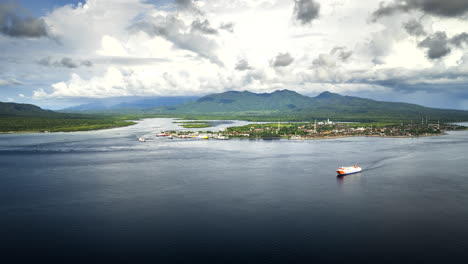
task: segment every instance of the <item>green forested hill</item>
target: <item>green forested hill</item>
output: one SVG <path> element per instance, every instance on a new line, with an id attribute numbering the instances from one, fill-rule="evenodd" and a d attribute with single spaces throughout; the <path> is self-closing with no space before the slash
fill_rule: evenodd
<path id="1" fill-rule="evenodd" d="M 52 111 L 46 110 L 45 110 L 37 106 L 29 104 L 9 103 L 0 102 L 0 117 L 13 116 L 24 116 L 35 117 L 42 116 L 40 117 L 54 116 L 61 115 Z"/>
<path id="2" fill-rule="evenodd" d="M 207 95 L 195 101 L 161 109 L 152 109 L 152 113 L 224 116 L 234 116 L 238 118 L 256 119 L 269 118 L 281 118 L 287 120 L 310 120 L 318 118 L 328 118 L 345 121 L 383 121 L 418 120 L 422 118 L 444 121 L 468 121 L 468 111 L 430 108 L 414 104 L 378 101 L 358 97 L 346 96 L 328 92 L 324 92 L 316 97 L 305 96 L 293 91 L 282 90 L 271 93 L 258 94 L 246 91 L 240 92 L 231 91 L 217 94 Z"/>
<path id="3" fill-rule="evenodd" d="M 37 106 L 29 104 L 7 103 L 0 102 L 0 132 L 23 132 L 64 131 L 78 131 L 102 129 L 125 126 L 135 124 L 132 122 L 125 121 L 125 118 L 117 117 L 90 115 L 57 113 L 53 111 L 43 109 Z"/>

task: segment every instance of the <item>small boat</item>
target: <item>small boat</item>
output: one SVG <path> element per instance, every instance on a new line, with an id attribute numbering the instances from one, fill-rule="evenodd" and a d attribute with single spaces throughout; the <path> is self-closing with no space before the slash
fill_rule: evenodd
<path id="1" fill-rule="evenodd" d="M 356 173 L 358 173 L 362 171 L 362 170 L 363 169 L 356 164 L 354 166 L 348 167 L 341 167 L 337 169 L 338 176 L 339 175 L 346 175 Z"/>
<path id="2" fill-rule="evenodd" d="M 173 139 L 173 137 L 174 136 L 170 135 L 169 134 L 168 139 Z"/>
<path id="3" fill-rule="evenodd" d="M 165 137 L 170 135 L 168 134 L 167 134 L 164 132 L 156 135 L 156 136 L 160 137 Z"/>
<path id="4" fill-rule="evenodd" d="M 140 137 L 137 139 L 141 142 L 145 142 L 147 140 L 145 138 L 141 137 Z"/>

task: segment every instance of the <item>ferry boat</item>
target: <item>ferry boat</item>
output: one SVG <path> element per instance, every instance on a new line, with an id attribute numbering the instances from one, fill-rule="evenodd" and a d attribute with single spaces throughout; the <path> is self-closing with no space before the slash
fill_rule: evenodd
<path id="1" fill-rule="evenodd" d="M 362 171 L 362 170 L 363 169 L 356 164 L 354 166 L 348 167 L 341 167 L 337 169 L 338 176 L 339 175 L 346 175 L 356 173 L 358 173 Z"/>

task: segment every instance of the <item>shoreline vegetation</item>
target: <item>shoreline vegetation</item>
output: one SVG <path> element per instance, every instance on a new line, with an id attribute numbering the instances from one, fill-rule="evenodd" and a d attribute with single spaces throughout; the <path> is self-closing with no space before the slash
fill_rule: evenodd
<path id="1" fill-rule="evenodd" d="M 90 116 L 74 116 L 70 117 L 55 117 L 51 118 L 41 117 L 0 117 L 0 134 L 10 134 L 41 133 L 64 132 L 69 132 L 90 131 L 123 127 L 134 125 L 136 122 L 130 120 L 137 120 L 138 118 Z"/>
<path id="2" fill-rule="evenodd" d="M 226 130 L 225 136 L 237 138 L 286 138 L 294 140 L 334 138 L 339 138 L 357 136 L 384 137 L 401 138 L 443 135 L 445 131 L 462 130 L 466 130 L 467 127 L 451 124 L 424 121 L 421 123 L 356 123 L 335 123 L 328 120 L 324 122 L 304 123 L 253 124 L 240 127 L 231 127 Z"/>
<path id="3" fill-rule="evenodd" d="M 195 132 L 191 131 L 172 131 L 168 132 L 171 137 L 179 138 L 228 139 L 246 139 L 255 140 L 259 139 L 270 140 L 280 139 L 299 140 L 331 139 L 362 136 L 369 137 L 403 138 L 424 137 L 446 135 L 446 131 L 467 130 L 467 127 L 454 124 L 440 123 L 430 123 L 427 121 L 419 123 L 335 123 L 328 120 L 324 122 L 304 123 L 279 123 L 251 124 L 243 126 L 233 127 L 229 127 L 225 130 L 220 132 L 202 131 Z"/>
<path id="4" fill-rule="evenodd" d="M 234 116 L 228 117 L 175 115 L 127 115 L 123 116 L 109 115 L 72 115 L 55 118 L 39 117 L 0 117 L 0 134 L 31 133 L 71 132 L 99 130 L 130 126 L 136 124 L 136 120 L 151 118 L 178 118 L 178 121 L 172 122 L 186 128 L 207 128 L 212 126 L 212 122 L 207 120 L 243 120 L 253 122 L 270 122 L 272 123 L 252 124 L 240 127 L 229 127 L 223 133 L 201 132 L 198 133 L 218 134 L 224 138 L 271 139 L 287 138 L 291 140 L 337 138 L 354 136 L 393 137 L 414 137 L 443 135 L 444 131 L 468 129 L 467 127 L 434 121 L 423 120 L 417 123 L 412 121 L 398 122 L 387 122 L 337 123 L 328 121 L 314 122 L 299 122 L 292 120 L 277 119 L 273 121 L 273 117 L 267 117 L 253 120 Z"/>
<path id="5" fill-rule="evenodd" d="M 177 124 L 182 127 L 185 128 L 205 128 L 212 127 L 211 122 L 209 121 L 177 121 L 172 123 Z"/>

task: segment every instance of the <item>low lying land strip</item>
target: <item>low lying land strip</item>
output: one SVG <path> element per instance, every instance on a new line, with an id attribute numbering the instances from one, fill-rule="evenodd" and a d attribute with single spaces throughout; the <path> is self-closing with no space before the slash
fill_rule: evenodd
<path id="1" fill-rule="evenodd" d="M 120 127 L 129 126 L 136 123 L 124 118 L 111 117 L 67 118 L 48 118 L 26 117 L 4 117 L 0 119 L 0 133 L 28 133 L 61 132 L 84 131 L 115 128 Z"/>
<path id="2" fill-rule="evenodd" d="M 178 124 L 183 127 L 186 128 L 203 128 L 212 127 L 212 126 L 210 121 L 178 121 L 172 123 Z"/>
<path id="3" fill-rule="evenodd" d="M 326 139 L 359 136 L 384 137 L 402 138 L 407 137 L 417 137 L 441 135 L 445 134 L 445 131 L 462 130 L 468 129 L 467 127 L 453 124 L 439 123 L 438 122 L 432 123 L 427 122 L 418 124 L 412 123 L 337 123 L 326 121 L 327 122 L 309 123 L 282 123 L 252 124 L 236 127 L 228 127 L 225 131 L 217 132 L 200 132 L 182 131 L 183 132 L 172 131 L 168 132 L 171 137 L 187 138 L 222 139 L 238 138 L 243 139 L 288 139 L 295 140 L 318 139 Z"/>

